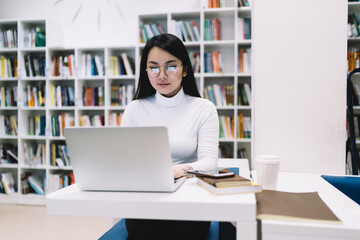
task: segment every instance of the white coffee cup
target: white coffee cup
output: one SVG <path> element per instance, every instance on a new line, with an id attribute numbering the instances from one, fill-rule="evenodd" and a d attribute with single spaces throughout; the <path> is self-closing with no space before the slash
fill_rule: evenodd
<path id="1" fill-rule="evenodd" d="M 259 155 L 255 157 L 255 169 L 258 183 L 261 184 L 263 189 L 274 190 L 276 190 L 280 163 L 280 159 L 279 156 L 275 155 Z"/>

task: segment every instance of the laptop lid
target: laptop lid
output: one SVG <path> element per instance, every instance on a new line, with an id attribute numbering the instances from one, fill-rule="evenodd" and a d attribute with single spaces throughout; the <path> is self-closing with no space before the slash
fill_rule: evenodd
<path id="1" fill-rule="evenodd" d="M 109 191 L 137 191 L 170 192 L 176 190 L 173 177 L 171 156 L 168 138 L 168 133 L 166 127 L 73 127 L 63 129 L 71 159 L 76 184 L 82 190 Z"/>

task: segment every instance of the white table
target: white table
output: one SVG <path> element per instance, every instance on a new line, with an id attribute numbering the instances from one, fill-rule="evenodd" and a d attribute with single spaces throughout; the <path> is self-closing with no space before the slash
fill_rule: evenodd
<path id="1" fill-rule="evenodd" d="M 321 177 L 320 174 L 294 173 L 280 172 L 278 182 L 278 186 L 277 190 L 281 191 L 296 192 L 306 192 L 317 191 L 322 199 L 342 222 L 342 225 L 336 225 L 324 223 L 296 222 L 265 220 L 262 221 L 262 240 L 304 240 L 327 240 L 325 239 L 333 240 L 337 239 L 346 240 L 351 240 L 360 239 L 360 206 L 347 197 Z"/>
<path id="2" fill-rule="evenodd" d="M 86 216 L 112 217 L 125 218 L 160 219 L 187 220 L 212 221 L 227 221 L 236 222 L 237 232 L 237 239 L 255 240 L 257 227 L 256 218 L 256 202 L 254 194 L 237 194 L 220 196 L 216 196 L 207 191 L 196 184 L 196 179 L 192 178 L 187 180 L 182 187 L 173 193 L 155 193 L 133 192 L 98 192 L 80 191 L 75 184 L 47 195 L 46 200 L 46 205 L 47 213 L 57 215 Z M 249 176 L 247 160 L 240 161 L 240 175 L 245 176 Z M 223 162 L 219 165 L 225 164 L 231 168 L 231 162 Z M 239 161 L 235 163 L 239 166 Z"/>

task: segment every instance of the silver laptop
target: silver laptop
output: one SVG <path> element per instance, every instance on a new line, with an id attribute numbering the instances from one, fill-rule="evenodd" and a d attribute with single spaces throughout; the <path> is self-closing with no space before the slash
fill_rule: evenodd
<path id="1" fill-rule="evenodd" d="M 76 184 L 82 190 L 107 191 L 139 191 L 162 192 L 173 192 L 184 183 L 185 177 L 174 181 L 173 177 L 171 156 L 168 138 L 168 133 L 166 127 L 73 127 L 69 128 L 65 128 L 64 131 L 72 165 Z"/>

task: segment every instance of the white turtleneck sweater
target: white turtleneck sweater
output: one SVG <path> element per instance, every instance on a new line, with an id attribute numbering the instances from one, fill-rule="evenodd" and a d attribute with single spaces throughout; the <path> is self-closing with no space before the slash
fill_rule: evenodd
<path id="1" fill-rule="evenodd" d="M 219 137 L 219 126 L 217 110 L 211 102 L 205 99 L 186 95 L 182 88 L 174 97 L 170 98 L 164 97 L 158 91 L 154 96 L 144 99 L 132 101 L 126 108 L 121 121 L 121 126 L 129 127 L 144 126 L 164 126 L 168 128 L 169 140 L 173 164 L 190 163 L 194 170 L 198 170 L 209 171 L 215 168 L 217 164 Z"/>

